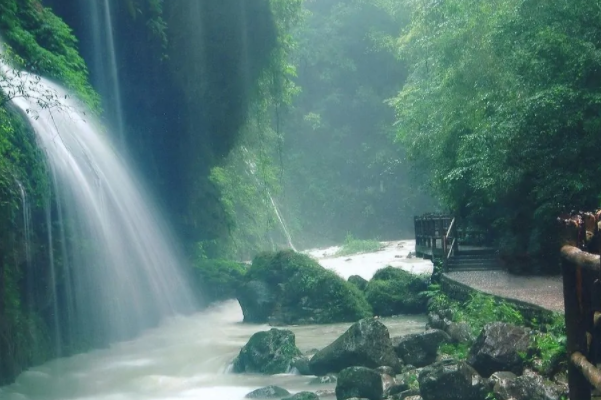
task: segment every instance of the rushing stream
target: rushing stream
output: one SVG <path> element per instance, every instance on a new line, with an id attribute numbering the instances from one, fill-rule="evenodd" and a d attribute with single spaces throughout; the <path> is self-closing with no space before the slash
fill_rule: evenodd
<path id="1" fill-rule="evenodd" d="M 207 311 L 188 317 L 176 317 L 132 341 L 115 344 L 109 348 L 53 361 L 21 374 L 13 385 L 0 389 L 0 399 L 5 400 L 165 400 L 185 399 L 206 400 L 240 400 L 251 390 L 271 384 L 279 385 L 291 391 L 332 389 L 333 385 L 308 385 L 311 377 L 295 375 L 278 375 L 274 376 L 242 375 L 227 373 L 227 367 L 252 334 L 258 331 L 269 329 L 267 325 L 242 324 L 242 314 L 237 302 L 233 301 L 215 307 Z M 298 347 L 303 351 L 324 347 L 346 330 L 351 324 L 336 324 L 331 325 L 291 327 L 296 334 Z M 393 336 L 422 331 L 425 323 L 425 318 L 420 316 L 383 319 Z"/>

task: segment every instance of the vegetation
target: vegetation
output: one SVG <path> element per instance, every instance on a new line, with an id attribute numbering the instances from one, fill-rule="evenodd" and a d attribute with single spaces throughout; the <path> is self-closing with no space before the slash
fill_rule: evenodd
<path id="1" fill-rule="evenodd" d="M 203 259 L 201 258 L 194 263 L 193 270 L 193 275 L 196 282 L 194 286 L 198 293 L 204 303 L 211 303 L 236 298 L 236 293 L 239 287 L 242 282 L 247 269 L 245 266 L 237 262 L 215 259 Z"/>
<path id="2" fill-rule="evenodd" d="M 346 238 L 341 248 L 336 252 L 336 256 L 342 256 L 361 253 L 373 252 L 379 250 L 382 246 L 380 242 L 376 240 L 362 240 L 354 238 L 351 234 L 347 234 Z"/>
<path id="3" fill-rule="evenodd" d="M 77 49 L 77 40 L 73 35 L 70 28 L 47 8 L 43 7 L 39 0 L 0 0 L 0 29 L 4 38 L 18 57 L 12 57 L 13 61 L 19 61 L 21 67 L 33 72 L 53 78 L 63 83 L 72 90 L 89 106 L 97 111 L 99 107 L 99 98 L 89 84 L 88 79 L 87 68 Z"/>
<path id="4" fill-rule="evenodd" d="M 298 43 L 291 57 L 299 73 L 294 81 L 301 91 L 295 98 L 283 126 L 283 190 L 281 202 L 298 244 L 303 247 L 342 243 L 348 231 L 360 237 L 378 237 L 388 241 L 411 235 L 413 214 L 429 210 L 432 205 L 419 189 L 419 183 L 413 180 L 403 149 L 392 145 L 394 116 L 393 110 L 385 104 L 385 100 L 395 95 L 404 83 L 406 75 L 405 65 L 397 61 L 384 42 L 387 36 L 398 34 L 408 21 L 400 1 L 385 8 L 382 1 L 350 0 L 321 0 L 304 2 L 305 20 L 294 35 Z"/>
<path id="5" fill-rule="evenodd" d="M 388 316 L 402 314 L 420 313 L 426 311 L 426 297 L 421 293 L 427 288 L 427 278 L 424 276 L 420 276 L 389 266 L 376 272 L 373 277 L 369 282 L 365 291 L 365 295 L 375 314 L 379 316 Z"/>
<path id="6" fill-rule="evenodd" d="M 472 329 L 472 333 L 477 336 L 486 324 L 499 321 L 516 325 L 526 326 L 535 329 L 528 353 L 523 356 L 530 367 L 548 376 L 557 371 L 560 365 L 565 364 L 566 360 L 566 342 L 564 316 L 557 313 L 543 323 L 533 318 L 527 318 L 514 306 L 503 300 L 499 300 L 492 296 L 479 293 L 474 294 L 463 304 L 451 299 L 442 293 L 438 285 L 430 285 L 429 290 L 423 293 L 430 298 L 428 305 L 430 311 L 447 310 L 451 311 L 453 322 L 467 322 Z M 440 347 L 440 353 L 459 359 L 465 359 L 469 352 L 469 344 L 445 344 Z"/>
<path id="7" fill-rule="evenodd" d="M 447 207 L 472 226 L 492 230 L 497 234 L 495 239 L 513 270 L 558 272 L 555 218 L 562 210 L 591 209 L 599 205 L 600 184 L 598 164 L 591 149 L 599 145 L 601 78 L 599 52 L 601 28 L 597 21 L 600 11 L 596 2 L 587 0 L 548 3 L 537 0 L 505 0 L 490 2 L 452 0 L 441 2 L 407 1 L 412 18 L 396 46 L 399 56 L 408 64 L 410 73 L 406 85 L 390 102 L 397 110 L 398 137 L 413 161 L 429 175 L 432 190 Z"/>
<path id="8" fill-rule="evenodd" d="M 255 281 L 265 282 L 272 292 L 275 299 L 272 311 L 274 318 L 287 324 L 296 323 L 317 323 L 354 322 L 372 315 L 372 311 L 363 294 L 356 286 L 346 281 L 335 273 L 325 269 L 307 255 L 302 254 L 291 251 L 281 251 L 276 253 L 262 253 L 255 258 L 245 277 L 246 282 Z M 245 305 L 241 303 L 244 310 Z"/>

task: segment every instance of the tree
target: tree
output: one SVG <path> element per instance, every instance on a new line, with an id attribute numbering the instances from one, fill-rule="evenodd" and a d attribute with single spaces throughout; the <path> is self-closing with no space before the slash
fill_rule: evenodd
<path id="1" fill-rule="evenodd" d="M 535 269 L 556 270 L 556 263 L 551 255 L 557 254 L 553 223 L 560 210 L 576 208 L 590 209 L 598 205 L 601 183 L 597 178 L 600 171 L 592 149 L 599 145 L 601 60 L 598 55 L 601 35 L 600 10 L 595 1 L 549 2 L 538 0 L 500 0 L 489 2 L 448 0 L 446 1 L 409 1 L 413 19 L 399 41 L 399 54 L 412 65 L 409 81 L 392 103 L 397 109 L 398 136 L 407 147 L 412 158 L 429 173 L 433 191 L 450 207 L 471 224 L 495 229 L 497 242 L 507 255 L 522 255 L 531 262 L 532 255 L 541 262 Z"/>

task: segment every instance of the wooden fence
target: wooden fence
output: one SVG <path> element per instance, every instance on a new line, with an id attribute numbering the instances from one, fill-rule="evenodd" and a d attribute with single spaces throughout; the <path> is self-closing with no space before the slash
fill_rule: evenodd
<path id="1" fill-rule="evenodd" d="M 569 360 L 568 371 L 569 396 L 570 400 L 591 400 L 593 386 L 601 391 L 601 371 L 596 366 L 600 362 L 601 346 L 601 263 L 599 254 L 601 239 L 601 224 L 600 220 L 601 212 L 594 213 L 584 213 L 560 217 L 559 221 L 562 226 L 562 244 L 561 253 L 564 293 L 566 334 L 567 338 L 566 346 Z"/>

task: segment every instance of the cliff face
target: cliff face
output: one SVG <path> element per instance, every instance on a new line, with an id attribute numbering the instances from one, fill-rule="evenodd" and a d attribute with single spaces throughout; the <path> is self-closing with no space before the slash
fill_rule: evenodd
<path id="1" fill-rule="evenodd" d="M 207 178 L 211 167 L 217 164 L 233 145 L 239 128 L 244 121 L 257 76 L 268 61 L 277 39 L 268 1 L 220 0 L 180 0 L 166 4 L 164 10 L 155 9 L 162 2 L 153 0 L 103 1 L 71 0 L 0 0 L 0 35 L 21 59 L 21 66 L 59 81 L 97 110 L 102 103 L 106 125 L 113 127 L 124 126 L 126 152 L 134 158 L 186 244 L 226 235 L 227 229 L 219 194 Z M 52 189 L 52 179 L 36 141 L 25 120 L 10 107 L 7 96 L 0 92 L 0 384 L 10 382 L 24 369 L 59 355 L 65 355 L 106 344 L 106 338 L 93 338 L 70 326 L 68 320 L 61 317 L 67 315 L 66 262 L 60 258 L 62 244 L 61 229 L 55 218 L 58 212 Z M 108 32 L 107 20 L 100 15 L 108 3 L 111 7 L 115 57 L 109 57 L 109 40 L 97 32 Z M 122 114 L 119 122 L 118 104 L 122 105 Z M 115 85 L 114 70 L 119 78 Z"/>
<path id="2" fill-rule="evenodd" d="M 210 168 L 218 164 L 233 146 L 239 129 L 245 119 L 248 105 L 260 73 L 267 64 L 277 41 L 276 32 L 268 0 L 249 1 L 239 0 L 183 0 L 164 3 L 161 15 L 152 6 L 153 1 L 110 1 L 116 64 L 118 73 L 127 148 L 135 158 L 187 243 L 211 239 L 228 234 L 218 192 L 207 178 Z M 89 66 L 93 85 L 108 102 L 104 107 L 110 122 L 116 123 L 115 97 L 108 74 L 110 70 L 106 21 L 101 14 L 106 11 L 103 1 L 63 0 L 47 0 L 48 4 L 71 26 L 79 39 L 81 52 Z M 97 21 L 98 32 L 90 21 Z"/>

